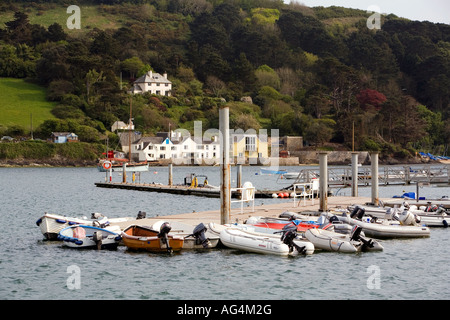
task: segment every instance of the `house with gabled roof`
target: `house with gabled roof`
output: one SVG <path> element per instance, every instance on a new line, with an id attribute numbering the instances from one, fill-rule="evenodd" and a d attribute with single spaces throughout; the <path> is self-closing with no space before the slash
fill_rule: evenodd
<path id="1" fill-rule="evenodd" d="M 171 96 L 172 83 L 167 77 L 167 73 L 161 74 L 154 72 L 150 70 L 145 74 L 134 81 L 133 86 L 129 92 L 135 94 L 141 94 L 147 92 L 151 92 L 149 93 L 159 95 L 166 96 Z"/>

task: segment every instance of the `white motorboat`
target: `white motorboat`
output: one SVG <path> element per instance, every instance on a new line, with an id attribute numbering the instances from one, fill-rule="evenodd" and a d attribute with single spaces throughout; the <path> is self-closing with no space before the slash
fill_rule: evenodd
<path id="1" fill-rule="evenodd" d="M 35 222 L 39 227 L 46 240 L 57 240 L 58 235 L 61 230 L 67 227 L 74 225 L 83 225 L 94 226 L 102 228 L 108 228 L 114 231 L 114 228 L 109 226 L 111 222 L 120 222 L 130 220 L 133 218 L 116 218 L 110 219 L 106 217 L 99 213 L 92 213 L 91 218 L 83 217 L 79 218 L 73 217 L 69 217 L 62 215 L 48 213 L 44 213 L 44 215 Z"/>
<path id="2" fill-rule="evenodd" d="M 310 229 L 305 232 L 305 236 L 309 241 L 313 243 L 316 248 L 328 251 L 342 252 L 347 253 L 353 253 L 363 251 L 383 251 L 383 246 L 379 242 L 372 239 L 367 239 L 361 236 L 362 227 L 354 226 L 352 234 L 348 235 L 326 230 L 322 229 Z"/>
<path id="3" fill-rule="evenodd" d="M 226 226 L 215 226 L 214 230 L 218 231 L 220 228 L 220 240 L 223 245 L 229 248 L 250 252 L 265 254 L 270 254 L 283 256 L 304 254 L 306 255 L 310 255 L 314 253 L 314 245 L 310 242 L 297 238 L 297 235 L 295 225 L 292 229 L 284 230 L 282 235 L 255 232 Z"/>
<path id="4" fill-rule="evenodd" d="M 83 225 L 75 225 L 64 228 L 60 231 L 58 235 L 58 239 L 63 241 L 63 245 L 74 248 L 85 248 L 108 249 L 117 249 L 118 245 L 122 238 L 121 238 L 120 234 L 106 229 L 91 226 Z"/>

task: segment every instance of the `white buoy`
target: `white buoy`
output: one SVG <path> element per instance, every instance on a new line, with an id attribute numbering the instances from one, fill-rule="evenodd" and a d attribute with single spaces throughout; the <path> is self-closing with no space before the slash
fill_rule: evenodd
<path id="1" fill-rule="evenodd" d="M 276 198 L 279 196 L 275 193 L 273 193 L 272 196 L 272 198 Z"/>

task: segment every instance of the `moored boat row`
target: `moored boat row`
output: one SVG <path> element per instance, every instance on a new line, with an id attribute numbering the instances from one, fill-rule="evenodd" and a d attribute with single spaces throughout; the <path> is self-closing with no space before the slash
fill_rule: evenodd
<path id="1" fill-rule="evenodd" d="M 348 253 L 383 251 L 386 239 L 399 238 L 422 238 L 430 236 L 430 228 L 426 225 L 428 216 L 438 216 L 445 221 L 446 212 L 431 213 L 419 215 L 416 208 L 407 206 L 401 209 L 387 208 L 386 210 L 365 205 L 355 205 L 348 208 L 325 212 L 306 212 L 302 213 L 282 212 L 278 218 L 255 216 L 249 217 L 245 222 L 222 225 L 215 223 L 200 224 L 193 226 L 179 222 L 162 220 L 140 223 L 140 219 L 145 219 L 145 213 L 139 212 L 138 218 L 119 218 L 109 219 L 101 214 L 96 213 L 90 218 L 75 218 L 46 213 L 36 222 L 47 240 L 61 240 L 65 246 L 76 248 L 116 249 L 120 245 L 125 246 L 128 250 L 161 253 L 171 253 L 189 249 L 208 249 L 222 247 L 249 252 L 282 256 L 311 255 L 317 251 L 326 251 Z M 127 226 L 122 228 L 128 222 Z"/>

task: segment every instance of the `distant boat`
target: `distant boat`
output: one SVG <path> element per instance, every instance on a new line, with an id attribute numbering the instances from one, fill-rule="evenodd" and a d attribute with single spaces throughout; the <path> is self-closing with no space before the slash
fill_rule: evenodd
<path id="1" fill-rule="evenodd" d="M 261 166 L 260 170 L 260 174 L 271 174 L 282 175 L 287 173 L 287 170 L 276 170 L 268 168 L 262 168 Z"/>

